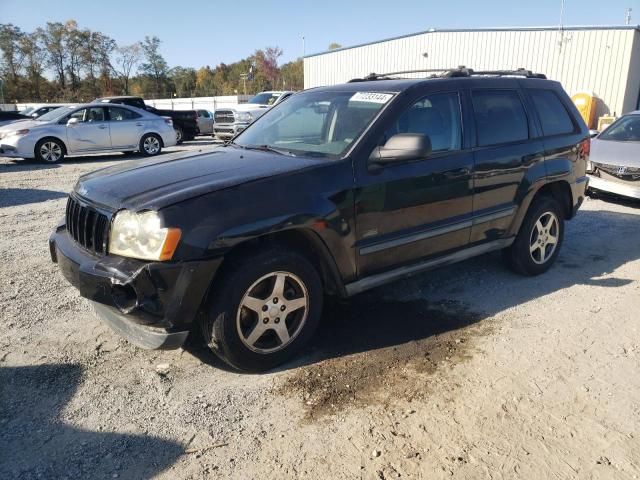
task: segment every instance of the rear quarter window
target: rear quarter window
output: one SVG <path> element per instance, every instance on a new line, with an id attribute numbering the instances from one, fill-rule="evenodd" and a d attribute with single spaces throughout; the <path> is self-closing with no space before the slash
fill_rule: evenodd
<path id="1" fill-rule="evenodd" d="M 472 101 L 476 125 L 478 146 L 489 146 L 528 140 L 529 136 L 528 121 L 520 96 L 516 90 L 477 90 L 472 92 Z"/>
<path id="2" fill-rule="evenodd" d="M 527 90 L 538 114 L 544 136 L 551 136 L 574 133 L 575 126 L 570 116 L 562 102 L 556 93 L 552 90 L 534 89 Z"/>

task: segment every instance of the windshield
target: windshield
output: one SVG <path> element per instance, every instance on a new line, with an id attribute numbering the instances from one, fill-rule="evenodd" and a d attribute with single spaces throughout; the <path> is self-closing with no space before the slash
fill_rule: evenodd
<path id="1" fill-rule="evenodd" d="M 261 93 L 249 99 L 248 103 L 252 104 L 269 105 L 273 105 L 278 99 L 281 95 L 281 93 Z"/>
<path id="2" fill-rule="evenodd" d="M 609 140 L 627 142 L 635 142 L 640 141 L 640 115 L 629 115 L 622 118 L 607 128 L 603 133 L 598 136 L 598 139 L 605 140 Z"/>
<path id="3" fill-rule="evenodd" d="M 76 107 L 59 107 L 37 118 L 38 121 L 54 121 L 58 119 L 67 114 Z"/>
<path id="4" fill-rule="evenodd" d="M 378 92 L 311 91 L 292 96 L 275 108 L 268 111 L 246 130 L 237 136 L 233 143 L 246 147 L 266 147 L 288 152 L 293 155 L 333 158 L 340 158 L 360 136 L 380 110 L 390 101 L 394 94 Z"/>

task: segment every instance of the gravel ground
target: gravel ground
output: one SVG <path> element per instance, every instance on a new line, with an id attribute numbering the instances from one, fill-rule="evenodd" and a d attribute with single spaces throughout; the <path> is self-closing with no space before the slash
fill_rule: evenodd
<path id="1" fill-rule="evenodd" d="M 565 243 L 556 266 L 544 276 L 523 279 L 508 272 L 495 253 L 379 289 L 327 308 L 318 336 L 301 359 L 269 374 L 247 375 L 228 371 L 194 338 L 184 350 L 162 352 L 138 350 L 108 330 L 49 260 L 47 237 L 64 212 L 66 194 L 80 174 L 126 160 L 121 154 L 72 159 L 54 167 L 0 157 L 0 478 L 232 478 L 237 479 L 330 478 L 334 479 L 445 478 L 638 478 L 640 474 L 640 351 L 638 319 L 640 308 L 640 212 L 638 205 L 603 199 L 588 199 L 578 217 L 568 225 Z M 203 140 L 166 150 L 176 152 L 211 148 L 211 143 Z"/>

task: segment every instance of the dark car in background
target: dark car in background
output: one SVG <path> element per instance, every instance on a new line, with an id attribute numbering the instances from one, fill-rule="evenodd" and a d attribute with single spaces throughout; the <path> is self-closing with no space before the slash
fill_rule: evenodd
<path id="1" fill-rule="evenodd" d="M 1 126 L 20 120 L 29 120 L 30 117 L 14 111 L 0 111 L 0 126 Z"/>
<path id="2" fill-rule="evenodd" d="M 325 294 L 347 297 L 407 276 L 499 249 L 510 268 L 523 275 L 540 275 L 554 264 L 563 242 L 564 222 L 575 215 L 584 199 L 590 142 L 589 130 L 560 84 L 527 71 L 485 72 L 457 69 L 426 79 L 399 79 L 381 75 L 302 92 L 266 112 L 229 143 L 211 152 L 186 158 L 110 167 L 81 177 L 69 197 L 65 218 L 50 237 L 50 254 L 66 278 L 91 302 L 104 320 L 132 342 L 147 348 L 176 348 L 182 345 L 192 328 L 200 328 L 213 352 L 237 369 L 256 371 L 274 368 L 305 346 L 319 323 Z M 401 319 L 389 318 L 401 328 Z"/>
<path id="3" fill-rule="evenodd" d="M 141 97 L 131 96 L 114 96 L 112 97 L 104 97 L 95 99 L 93 103 L 116 103 L 123 104 L 143 109 L 154 114 L 171 118 L 176 132 L 177 144 L 181 144 L 184 141 L 193 140 L 199 133 L 198 120 L 198 113 L 194 110 L 171 110 L 157 109 L 146 104 Z"/>

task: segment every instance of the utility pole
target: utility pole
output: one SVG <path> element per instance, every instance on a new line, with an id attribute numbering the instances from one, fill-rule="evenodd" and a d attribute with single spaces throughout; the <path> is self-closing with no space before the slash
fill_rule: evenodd
<path id="1" fill-rule="evenodd" d="M 627 8 L 626 12 L 625 21 L 626 25 L 630 25 L 631 23 L 631 16 L 632 8 Z"/>
<path id="2" fill-rule="evenodd" d="M 243 88 L 244 94 L 246 97 L 246 82 L 248 75 L 249 74 L 243 73 L 245 74 L 240 74 L 241 78 L 243 81 Z"/>
<path id="3" fill-rule="evenodd" d="M 302 36 L 302 56 L 304 57 L 306 54 L 305 40 L 305 36 Z"/>
<path id="4" fill-rule="evenodd" d="M 4 86 L 4 81 L 1 77 L 0 80 L 0 95 L 2 100 L 3 108 L 5 103 L 4 92 L 3 88 Z M 0 108 L 1 111 L 3 109 L 1 108 Z"/>

